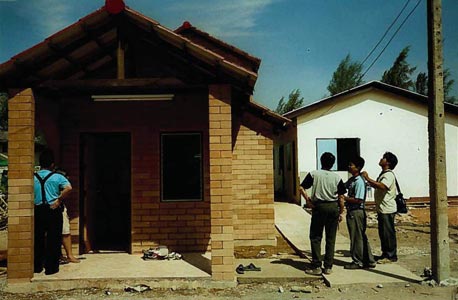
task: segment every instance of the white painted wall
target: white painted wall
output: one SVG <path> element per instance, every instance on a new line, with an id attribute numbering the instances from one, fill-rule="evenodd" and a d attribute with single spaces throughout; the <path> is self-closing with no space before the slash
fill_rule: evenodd
<path id="1" fill-rule="evenodd" d="M 379 161 L 385 151 L 390 151 L 398 157 L 399 162 L 395 171 L 403 193 L 407 197 L 427 197 L 429 193 L 429 184 L 427 114 L 427 106 L 395 95 L 378 90 L 367 90 L 347 98 L 338 99 L 325 106 L 297 117 L 298 155 L 298 166 L 300 176 L 316 168 L 316 138 L 360 138 L 360 147 L 361 155 L 366 161 L 365 170 L 369 173 L 370 177 L 375 179 L 380 172 Z M 446 140 L 447 178 L 448 196 L 458 196 L 458 116 L 453 114 L 447 114 L 445 130 Z M 345 181 L 348 177 L 347 174 L 339 172 Z"/>

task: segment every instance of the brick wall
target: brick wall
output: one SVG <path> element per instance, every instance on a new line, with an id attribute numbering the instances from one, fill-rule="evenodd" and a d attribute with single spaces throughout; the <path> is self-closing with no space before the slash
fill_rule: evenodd
<path id="1" fill-rule="evenodd" d="M 28 280 L 33 277 L 33 248 L 34 238 L 33 234 L 34 230 L 33 218 L 34 214 L 33 200 L 34 140 L 34 124 L 35 108 L 34 97 L 31 89 L 26 89 L 8 101 L 9 134 L 8 139 L 9 169 L 8 178 L 9 195 L 8 200 L 9 211 L 8 226 L 8 281 L 12 282 L 24 280 Z"/>
<path id="2" fill-rule="evenodd" d="M 233 153 L 233 170 L 234 220 L 234 238 L 237 245 L 276 245 L 274 222 L 274 204 L 273 169 L 273 144 L 272 140 L 261 135 L 242 125 L 239 130 L 236 141 Z"/>
<path id="3" fill-rule="evenodd" d="M 213 85 L 209 87 L 209 107 L 210 177 L 211 219 L 212 270 L 212 280 L 235 281 L 234 268 L 235 263 L 234 254 L 233 225 L 233 216 L 232 173 L 232 142 L 231 91 L 230 86 L 224 85 Z"/>

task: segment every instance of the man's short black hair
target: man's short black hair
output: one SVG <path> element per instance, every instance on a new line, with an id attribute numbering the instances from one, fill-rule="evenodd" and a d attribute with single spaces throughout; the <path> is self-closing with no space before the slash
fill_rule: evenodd
<path id="1" fill-rule="evenodd" d="M 393 171 L 398 163 L 398 161 L 397 156 L 390 152 L 385 152 L 383 156 L 387 161 L 389 163 L 391 171 L 392 169 Z"/>
<path id="2" fill-rule="evenodd" d="M 335 157 L 332 153 L 328 152 L 324 152 L 321 156 L 320 160 L 321 162 L 322 168 L 327 170 L 331 169 L 335 162 Z"/>
<path id="3" fill-rule="evenodd" d="M 365 160 L 361 157 L 360 156 L 356 156 L 350 159 L 350 163 L 353 163 L 360 172 L 362 170 L 365 164 Z"/>
<path id="4" fill-rule="evenodd" d="M 41 168 L 50 168 L 54 162 L 54 155 L 51 149 L 44 149 L 39 158 L 39 161 Z"/>

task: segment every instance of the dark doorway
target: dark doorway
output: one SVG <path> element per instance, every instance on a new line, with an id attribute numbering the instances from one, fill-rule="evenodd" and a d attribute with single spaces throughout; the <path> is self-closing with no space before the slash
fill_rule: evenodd
<path id="1" fill-rule="evenodd" d="M 80 184 L 81 197 L 80 247 L 82 253 L 106 251 L 118 251 L 131 252 L 130 234 L 131 222 L 130 216 L 131 190 L 131 144 L 130 133 L 83 133 L 80 142 L 81 147 Z"/>

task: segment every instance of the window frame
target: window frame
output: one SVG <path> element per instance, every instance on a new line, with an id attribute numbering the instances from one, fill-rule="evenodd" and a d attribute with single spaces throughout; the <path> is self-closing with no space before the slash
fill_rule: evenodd
<path id="1" fill-rule="evenodd" d="M 356 142 L 356 149 L 357 155 L 361 156 L 360 155 L 360 147 L 361 139 L 357 137 L 348 137 L 344 138 L 316 138 L 315 140 L 316 156 L 315 154 L 316 169 L 320 169 L 320 158 L 318 150 L 318 142 L 321 140 L 332 140 L 336 141 L 336 161 L 333 167 L 335 166 L 335 168 L 331 169 L 331 171 L 336 172 L 341 172 L 348 171 L 348 169 L 343 170 L 339 170 L 339 154 L 338 150 L 339 148 L 338 143 L 339 145 L 339 140 L 355 140 Z"/>

